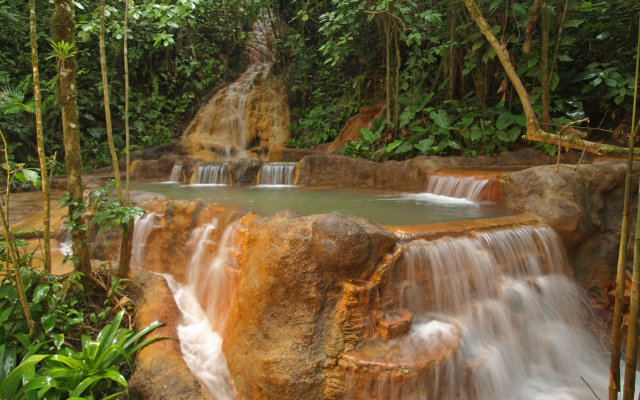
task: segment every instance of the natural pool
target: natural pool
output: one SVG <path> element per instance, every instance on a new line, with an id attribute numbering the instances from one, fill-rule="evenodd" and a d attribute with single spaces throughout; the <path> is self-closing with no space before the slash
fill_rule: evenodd
<path id="1" fill-rule="evenodd" d="M 489 218 L 515 214 L 503 206 L 493 203 L 482 203 L 426 193 L 402 193 L 378 190 L 323 188 L 309 188 L 290 186 L 270 186 L 262 185 L 247 187 L 241 187 L 221 185 L 187 185 L 176 183 L 134 183 L 132 188 L 161 194 L 170 198 L 188 200 L 201 200 L 248 209 L 262 216 L 268 216 L 285 209 L 291 209 L 306 215 L 338 212 L 366 218 L 381 224 L 394 225 L 410 225 L 470 219 Z"/>

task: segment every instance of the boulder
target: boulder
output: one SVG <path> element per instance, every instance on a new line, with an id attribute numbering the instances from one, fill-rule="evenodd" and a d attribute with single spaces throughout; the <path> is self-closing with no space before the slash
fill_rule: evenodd
<path id="1" fill-rule="evenodd" d="M 606 294 L 610 283 L 615 279 L 621 226 L 626 165 L 624 161 L 575 166 L 562 164 L 557 173 L 554 165 L 536 167 L 502 175 L 501 180 L 504 205 L 518 212 L 532 214 L 553 227 L 562 237 L 574 269 L 576 279 L 589 293 L 592 298 L 599 302 L 606 300 Z M 634 189 L 631 204 L 631 226 L 635 226 L 637 195 Z M 637 187 L 637 173 L 633 180 L 632 187 Z"/>
<path id="2" fill-rule="evenodd" d="M 164 180 L 168 180 L 171 174 L 172 169 L 175 163 L 182 162 L 182 157 L 175 155 L 171 155 L 169 154 L 157 159 L 137 159 L 131 163 L 131 179 L 145 179 Z"/>
<path id="3" fill-rule="evenodd" d="M 256 183 L 256 177 L 264 162 L 257 158 L 240 158 L 242 159 L 232 160 L 229 166 L 229 171 L 231 175 L 233 184 L 246 185 Z"/>
<path id="4" fill-rule="evenodd" d="M 325 370 L 331 333 L 341 329 L 332 326 L 334 313 L 342 292 L 342 282 L 368 278 L 383 257 L 395 248 L 395 238 L 385 228 L 360 219 L 338 214 L 305 216 L 285 211 L 270 217 L 253 219 L 248 225 L 244 264 L 239 278 L 236 301 L 232 303 L 223 348 L 237 392 L 243 398 L 273 398 L 306 399 L 321 399 L 325 388 Z"/>

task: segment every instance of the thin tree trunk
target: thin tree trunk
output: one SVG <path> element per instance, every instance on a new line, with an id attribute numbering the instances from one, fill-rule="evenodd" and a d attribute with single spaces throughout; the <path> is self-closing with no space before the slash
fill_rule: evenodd
<path id="1" fill-rule="evenodd" d="M 125 137 L 126 145 L 125 143 L 126 161 L 126 204 L 130 206 L 130 141 L 129 118 L 129 81 L 128 58 L 128 22 L 129 0 L 124 0 L 125 5 L 124 26 L 124 35 L 123 50 L 124 66 L 125 98 L 124 120 L 125 128 Z"/>
<path id="2" fill-rule="evenodd" d="M 494 50 L 520 98 L 527 121 L 527 133 L 537 131 L 539 128 L 538 120 L 532 107 L 530 99 L 526 90 L 513 66 L 505 49 L 501 46 L 484 17 L 480 9 L 474 0 L 462 0 L 469 11 L 471 16 Z"/>
<path id="3" fill-rule="evenodd" d="M 627 168 L 625 180 L 625 188 L 623 206 L 623 217 L 621 225 L 621 233 L 616 280 L 616 293 L 612 326 L 611 343 L 610 373 L 609 392 L 609 400 L 617 400 L 620 389 L 620 368 L 622 325 L 623 316 L 625 281 L 625 273 L 627 258 L 627 254 L 629 223 L 629 215 L 631 192 L 631 182 L 633 163 L 633 150 L 638 127 L 636 116 L 637 105 L 636 101 L 638 92 L 638 77 L 640 70 L 640 30 L 639 28 L 636 56 L 636 78 L 634 90 L 634 100 L 632 116 L 632 130 L 628 142 L 629 149 L 627 163 Z"/>
<path id="4" fill-rule="evenodd" d="M 525 34 L 525 41 L 523 45 L 522 50 L 524 53 L 529 54 L 531 50 L 532 42 L 533 35 L 532 34 L 535 28 L 537 21 L 539 17 L 539 12 L 542 0 L 534 0 L 531 8 L 529 12 L 530 16 Z"/>
<path id="5" fill-rule="evenodd" d="M 69 213 L 77 228 L 71 230 L 71 235 L 75 269 L 84 274 L 83 282 L 86 287 L 90 282 L 89 277 L 91 272 L 90 255 L 88 244 L 88 239 L 86 215 L 86 207 L 83 196 L 82 167 L 76 98 L 76 60 L 74 56 L 58 62 L 58 77 L 57 100 L 61 109 L 63 132 L 63 143 L 65 151 L 65 162 L 68 180 L 68 189 L 70 197 Z M 52 27 L 52 37 L 55 42 L 64 41 L 71 44 L 75 44 L 75 36 L 74 5 L 71 0 L 55 0 L 55 12 Z"/>
<path id="6" fill-rule="evenodd" d="M 633 159 L 633 148 L 637 129 L 635 129 L 629 139 L 629 148 L 627 164 L 627 171 L 625 181 L 625 191 L 623 205 L 623 216 L 621 228 L 621 235 L 618 259 L 616 281 L 616 292 L 612 326 L 611 341 L 610 375 L 609 390 L 609 400 L 617 400 L 620 389 L 620 369 L 622 328 L 624 301 L 625 283 L 625 273 L 627 258 L 627 251 L 629 236 L 629 215 L 631 192 L 631 182 Z"/>
<path id="7" fill-rule="evenodd" d="M 398 40 L 398 27 L 394 25 L 394 40 L 396 61 L 395 76 L 395 85 L 394 112 L 394 135 L 394 139 L 398 139 L 399 119 L 399 80 L 401 65 L 401 58 L 399 45 Z"/>
<path id="8" fill-rule="evenodd" d="M 541 1 L 541 7 L 540 11 L 541 15 L 541 73 L 542 97 L 542 122 L 541 126 L 543 130 L 548 130 L 550 119 L 550 86 L 549 65 L 548 59 L 549 57 L 549 29 L 547 7 L 546 1 Z"/>
<path id="9" fill-rule="evenodd" d="M 552 62 L 549 74 L 553 80 L 553 75 L 554 73 L 561 40 L 563 29 L 564 22 L 568 11 L 569 0 L 565 0 L 564 7 L 562 10 L 560 17 L 559 15 L 558 30 L 552 58 Z"/>
<path id="10" fill-rule="evenodd" d="M 386 144 L 387 140 L 387 136 L 390 132 L 391 122 L 391 96 L 390 92 L 391 80 L 390 55 L 391 37 L 391 18 L 388 14 L 384 23 L 385 31 L 385 54 L 386 68 L 385 79 L 386 101 L 386 112 L 387 124 L 384 141 Z"/>
<path id="11" fill-rule="evenodd" d="M 44 147 L 42 118 L 40 84 L 39 79 L 38 54 L 36 36 L 36 17 L 34 0 L 29 0 L 30 18 L 30 37 L 32 56 L 32 67 L 34 86 L 34 96 L 35 102 L 36 124 L 37 148 L 40 167 L 41 183 L 41 187 L 43 195 L 43 236 L 44 258 L 44 272 L 49 275 L 52 271 L 51 260 L 50 233 L 50 202 L 49 181 L 47 175 L 47 166 Z"/>
<path id="12" fill-rule="evenodd" d="M 634 251 L 630 305 L 630 309 L 628 319 L 627 346 L 625 360 L 625 376 L 623 390 L 623 400 L 633 400 L 635 392 L 635 385 L 638 343 L 638 314 L 640 307 L 639 300 L 640 302 L 640 185 L 638 189 L 639 193 L 638 201 L 639 205 L 636 220 L 636 228 L 634 240 Z M 632 125 L 636 123 L 635 116 L 638 92 L 638 58 L 636 61 L 636 80 L 634 92 L 634 112 Z M 640 41 L 637 44 L 637 58 L 640 47 Z M 640 40 L 640 31 L 637 36 Z"/>
<path id="13" fill-rule="evenodd" d="M 105 0 L 100 0 L 99 6 L 100 22 L 99 42 L 100 58 L 103 92 L 105 115 L 107 135 L 107 139 L 113 166 L 117 195 L 121 204 L 123 204 L 123 199 L 118 160 L 113 140 L 112 123 L 110 109 L 108 82 L 106 60 L 106 55 L 104 37 L 104 24 Z"/>
<path id="14" fill-rule="evenodd" d="M 446 96 L 447 99 L 454 99 L 455 95 L 457 71 L 456 66 L 456 55 L 454 46 L 450 45 L 445 59 L 446 61 L 446 78 L 448 79 L 447 83 Z M 457 14 L 458 5 L 454 4 L 454 0 L 447 0 L 446 4 L 447 8 L 448 41 L 453 42 L 456 40 L 456 29 L 458 25 Z"/>
<path id="15" fill-rule="evenodd" d="M 9 218 L 9 210 L 10 188 L 11 172 L 8 168 L 6 177 L 7 183 L 5 196 L 3 200 L 3 204 L 0 204 L 0 216 L 9 255 L 11 262 L 14 266 L 15 273 L 17 294 L 27 322 L 30 339 L 35 339 L 35 322 L 32 317 L 26 296 L 24 287 L 20 271 L 20 265 L 13 238 Z M 4 136 L 0 130 L 0 136 L 4 145 L 5 164 L 9 165 L 8 151 L 8 147 Z"/>
<path id="16" fill-rule="evenodd" d="M 128 116 L 129 100 L 129 83 L 128 60 L 128 22 L 129 0 L 124 0 L 125 5 L 124 28 L 123 59 L 124 57 L 125 103 L 125 131 L 126 173 L 126 205 L 130 207 L 130 154 L 129 150 L 130 142 L 129 120 Z M 134 218 L 130 218 L 127 229 L 123 229 L 121 241 L 121 245 L 120 260 L 118 274 L 121 277 L 127 277 L 130 273 L 130 265 L 132 244 L 134 229 Z"/>
<path id="17" fill-rule="evenodd" d="M 634 240 L 634 253 L 631 291 L 630 308 L 628 320 L 627 345 L 625 360 L 625 375 L 623 391 L 623 400 L 633 400 L 634 396 L 638 345 L 638 315 L 639 309 L 640 281 L 640 207 L 639 205 L 636 223 L 636 228 Z M 639 200 L 640 198 L 640 187 L 639 189 Z"/>

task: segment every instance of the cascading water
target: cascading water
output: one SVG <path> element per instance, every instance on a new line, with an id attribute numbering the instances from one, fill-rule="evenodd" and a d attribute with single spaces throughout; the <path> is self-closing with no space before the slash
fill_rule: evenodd
<path id="1" fill-rule="evenodd" d="M 356 314 L 354 329 L 360 324 L 373 333 L 356 339 L 353 347 L 340 354 L 325 393 L 338 393 L 337 398 L 355 399 L 520 400 L 584 400 L 593 398 L 591 388 L 604 399 L 607 387 L 607 361 L 598 351 L 598 345 L 585 326 L 583 300 L 576 285 L 564 274 L 569 269 L 561 241 L 552 228 L 541 226 L 524 226 L 518 228 L 477 232 L 454 238 L 444 237 L 430 241 L 417 239 L 402 243 L 383 280 L 353 281 L 348 285 L 364 289 L 346 300 L 345 307 L 371 304 L 370 314 Z M 242 243 L 245 228 L 237 220 L 221 231 L 221 214 L 185 235 L 186 262 L 184 280 L 177 282 L 170 275 L 166 277 L 182 316 L 178 331 L 183 357 L 193 373 L 216 399 L 237 399 L 222 348 L 229 313 L 237 298 L 240 251 L 252 242 Z M 175 221 L 195 221 L 193 215 L 160 222 L 158 214 L 150 213 L 137 219 L 134 256 L 145 253 L 144 244 L 155 226 L 173 226 Z M 405 320 L 406 329 L 384 336 L 377 335 L 379 324 Z M 184 210 L 199 209 L 182 203 Z"/>
<path id="2" fill-rule="evenodd" d="M 148 212 L 141 216 L 136 216 L 134 219 L 134 230 L 132 242 L 131 260 L 130 261 L 132 267 L 137 268 L 144 268 L 143 261 L 145 256 L 147 240 L 152 230 L 156 225 L 157 220 L 162 216 L 152 212 Z"/>
<path id="3" fill-rule="evenodd" d="M 295 184 L 295 179 L 297 164 L 293 163 L 267 163 L 262 166 L 260 174 L 260 185 L 285 185 L 289 186 Z"/>
<path id="4" fill-rule="evenodd" d="M 433 175 L 429 177 L 426 191 L 430 193 L 443 196 L 467 199 L 473 201 L 478 201 L 482 200 L 482 192 L 490 181 L 487 179 L 480 179 L 473 177 L 463 177 L 445 176 Z"/>
<path id="5" fill-rule="evenodd" d="M 234 275 L 238 270 L 236 258 L 238 254 L 237 241 L 241 226 L 238 222 L 234 222 L 225 229 L 219 244 L 211 240 L 211 236 L 218 228 L 218 222 L 215 218 L 211 223 L 203 225 L 192 232 L 191 257 L 188 266 L 188 282 L 184 284 L 177 283 L 170 275 L 165 275 L 183 317 L 178 330 L 183 357 L 192 372 L 207 389 L 209 393 L 215 394 L 215 398 L 220 400 L 235 399 L 235 392 L 233 388 L 222 349 L 222 341 L 221 334 L 224 329 L 234 291 Z"/>
<path id="6" fill-rule="evenodd" d="M 253 32 L 254 36 L 253 42 L 248 51 L 250 62 L 248 69 L 233 83 L 217 92 L 207 105 L 200 109 L 183 134 L 183 139 L 191 157 L 206 160 L 228 160 L 235 157 L 243 157 L 249 155 L 266 158 L 271 148 L 284 142 L 288 137 L 289 113 L 284 86 L 280 81 L 269 76 L 274 57 L 267 46 L 269 32 L 266 14 L 260 20 L 254 24 Z"/>
<path id="7" fill-rule="evenodd" d="M 199 184 L 207 184 L 224 185 L 229 184 L 228 164 L 209 164 L 207 165 L 201 165 L 197 167 L 196 171 L 195 178 L 192 183 Z"/>
<path id="8" fill-rule="evenodd" d="M 458 330 L 461 335 L 458 350 L 442 381 L 454 386 L 441 388 L 436 396 L 425 395 L 420 398 L 499 400 L 515 399 L 530 400 L 591 399 L 593 395 L 584 380 L 604 399 L 607 392 L 607 363 L 598 352 L 594 338 L 587 332 L 582 318 L 583 300 L 574 283 L 562 274 L 566 267 L 566 260 L 559 239 L 550 227 L 524 228 L 477 234 L 461 238 L 443 238 L 433 241 L 416 240 L 406 245 L 406 269 L 402 278 L 408 283 L 402 296 L 403 306 L 415 315 L 410 335 L 421 336 L 428 346 L 437 346 L 433 340 L 447 341 Z M 417 346 L 415 342 L 405 350 L 409 355 Z"/>
<path id="9" fill-rule="evenodd" d="M 184 181 L 183 176 L 183 168 L 182 164 L 175 164 L 172 169 L 169 181 L 172 182 L 178 182 L 182 183 Z"/>

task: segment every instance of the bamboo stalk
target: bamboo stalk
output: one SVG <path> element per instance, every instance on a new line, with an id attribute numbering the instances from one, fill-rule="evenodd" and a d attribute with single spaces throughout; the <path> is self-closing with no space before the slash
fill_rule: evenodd
<path id="1" fill-rule="evenodd" d="M 47 168 L 44 145 L 41 104 L 41 97 L 39 75 L 38 56 L 36 36 L 36 23 L 35 4 L 34 0 L 29 0 L 30 20 L 30 38 L 32 54 L 32 68 L 34 87 L 34 94 L 36 118 L 36 125 L 37 147 L 40 168 L 41 182 L 41 188 L 43 195 L 43 213 L 44 211 L 43 221 L 44 272 L 48 274 L 52 272 L 51 257 L 50 234 L 50 200 L 49 181 L 47 175 Z"/>
<path id="2" fill-rule="evenodd" d="M 116 189 L 120 203 L 123 204 L 123 197 L 119 170 L 118 159 L 113 140 L 112 123 L 110 109 L 110 104 L 108 83 L 104 34 L 104 26 L 105 0 L 100 0 L 99 6 L 100 22 L 99 43 L 101 72 L 102 78 L 104 105 L 107 135 L 107 139 L 113 166 L 116 186 Z"/>
<path id="3" fill-rule="evenodd" d="M 0 218 L 7 244 L 7 248 L 11 262 L 14 266 L 18 298 L 27 322 L 30 339 L 35 339 L 35 322 L 32 317 L 26 296 L 24 287 L 20 271 L 20 265 L 17 254 L 9 220 L 9 206 L 11 171 L 9 167 L 8 148 L 5 137 L 0 129 L 0 136 L 4 145 L 4 152 L 5 162 L 7 165 L 6 175 L 7 183 L 7 187 L 4 199 L 0 205 Z"/>
<path id="4" fill-rule="evenodd" d="M 623 400 L 633 400 L 635 392 L 635 385 L 638 342 L 638 312 L 640 308 L 639 299 L 640 301 L 640 208 L 639 206 L 636 218 L 636 228 L 634 240 L 634 253 L 631 291 L 630 308 L 628 321 L 627 346 L 625 360 L 625 376 L 623 390 Z M 639 29 L 636 58 L 636 80 L 634 92 L 634 111 L 632 124 L 636 123 L 635 118 L 635 114 L 638 92 L 638 64 L 640 61 L 640 31 Z M 640 205 L 640 185 L 638 189 L 639 193 L 638 201 Z M 635 126 L 631 129 L 635 132 Z"/>
<path id="5" fill-rule="evenodd" d="M 640 70 L 640 28 L 638 31 L 638 41 L 636 55 L 636 78 L 634 90 L 634 99 L 632 115 L 632 129 L 628 144 L 628 152 L 623 209 L 623 217 L 621 225 L 621 234 L 616 279 L 616 293 L 612 326 L 611 343 L 610 373 L 609 392 L 609 400 L 617 400 L 620 389 L 620 368 L 622 325 L 624 300 L 625 267 L 627 260 L 627 254 L 629 223 L 629 215 L 631 192 L 631 180 L 633 164 L 633 150 L 636 136 L 639 124 L 636 121 L 638 81 L 638 77 Z"/>

